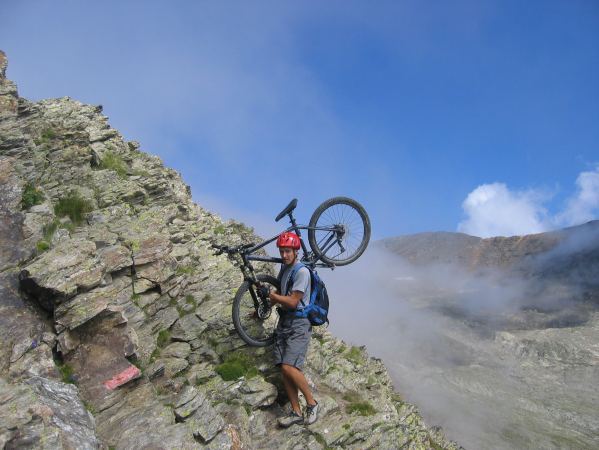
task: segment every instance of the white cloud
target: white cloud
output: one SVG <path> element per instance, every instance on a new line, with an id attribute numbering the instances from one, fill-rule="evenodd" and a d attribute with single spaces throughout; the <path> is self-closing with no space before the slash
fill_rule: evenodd
<path id="1" fill-rule="evenodd" d="M 504 183 L 494 183 L 480 185 L 468 195 L 462 206 L 468 217 L 458 225 L 458 230 L 465 233 L 481 237 L 502 236 L 507 236 L 534 233 L 545 231 L 548 227 L 545 219 L 546 213 L 543 203 L 546 197 L 539 192 L 534 190 L 522 191 L 511 191 Z"/>
<path id="2" fill-rule="evenodd" d="M 581 172 L 576 179 L 577 191 L 567 199 L 563 210 L 554 215 L 548 215 L 545 205 L 551 198 L 547 193 L 532 189 L 523 191 L 511 190 L 503 183 L 482 184 L 470 192 L 462 204 L 467 219 L 459 223 L 457 230 L 471 235 L 483 237 L 520 235 L 537 233 L 560 227 L 578 225 L 597 218 L 599 214 L 599 165 L 592 171 Z"/>
<path id="3" fill-rule="evenodd" d="M 576 181 L 577 191 L 568 201 L 565 210 L 556 216 L 556 224 L 562 226 L 568 226 L 583 223 L 592 220 L 598 216 L 599 210 L 599 166 L 593 171 L 583 172 L 579 174 Z"/>

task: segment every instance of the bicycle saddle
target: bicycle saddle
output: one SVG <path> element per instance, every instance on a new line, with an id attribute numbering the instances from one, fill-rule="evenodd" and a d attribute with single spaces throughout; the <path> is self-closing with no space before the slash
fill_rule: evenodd
<path id="1" fill-rule="evenodd" d="M 283 210 L 276 216 L 275 221 L 277 222 L 283 218 L 284 216 L 292 211 L 296 208 L 298 200 L 295 197 L 285 208 L 284 210 Z"/>

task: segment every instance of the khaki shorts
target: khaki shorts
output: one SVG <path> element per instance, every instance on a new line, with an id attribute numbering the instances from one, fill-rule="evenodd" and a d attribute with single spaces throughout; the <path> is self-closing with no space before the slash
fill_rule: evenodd
<path id="1" fill-rule="evenodd" d="M 275 365 L 285 364 L 293 366 L 301 370 L 304 364 L 305 358 L 310 340 L 312 328 L 308 318 L 287 317 L 281 316 L 275 333 L 274 352 Z"/>

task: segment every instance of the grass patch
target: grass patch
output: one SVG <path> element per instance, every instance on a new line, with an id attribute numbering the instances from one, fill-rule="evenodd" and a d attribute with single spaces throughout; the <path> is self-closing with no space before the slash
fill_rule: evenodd
<path id="1" fill-rule="evenodd" d="M 190 294 L 187 294 L 185 297 L 185 302 L 190 305 L 193 305 L 194 308 L 197 307 L 197 302 L 194 296 Z"/>
<path id="2" fill-rule="evenodd" d="M 45 198 L 45 197 L 42 191 L 31 183 L 27 183 L 23 190 L 21 202 L 22 209 L 25 210 L 35 205 L 41 204 Z"/>
<path id="3" fill-rule="evenodd" d="M 180 318 L 181 318 L 191 313 L 193 311 L 188 311 L 184 309 L 185 308 L 181 306 L 177 306 L 176 309 Z"/>
<path id="4" fill-rule="evenodd" d="M 350 425 L 349 423 L 345 423 L 342 427 L 346 430 L 349 430 L 351 426 Z"/>
<path id="5" fill-rule="evenodd" d="M 74 190 L 66 197 L 61 198 L 55 206 L 54 209 L 56 215 L 60 217 L 68 216 L 74 224 L 80 224 L 83 220 L 84 214 L 92 211 L 92 203 L 82 197 Z"/>
<path id="6" fill-rule="evenodd" d="M 91 403 L 85 400 L 82 401 L 82 402 L 87 411 L 88 411 L 93 415 L 97 414 L 95 409 Z"/>
<path id="7" fill-rule="evenodd" d="M 176 275 L 190 275 L 194 273 L 195 272 L 195 268 L 192 266 L 178 266 L 176 270 Z"/>
<path id="8" fill-rule="evenodd" d="M 61 376 L 61 379 L 64 383 L 75 384 L 76 380 L 75 375 L 73 369 L 69 364 L 56 362 L 56 366 Z"/>
<path id="9" fill-rule="evenodd" d="M 150 358 L 150 362 L 155 362 L 159 357 L 161 352 L 159 348 L 157 348 L 151 353 Z"/>
<path id="10" fill-rule="evenodd" d="M 41 240 L 36 243 L 36 249 L 38 253 L 42 253 L 46 251 L 50 248 L 50 244 L 46 241 L 45 240 Z"/>
<path id="11" fill-rule="evenodd" d="M 226 230 L 226 227 L 222 224 L 221 224 L 217 226 L 213 229 L 214 234 L 224 234 Z"/>
<path id="12" fill-rule="evenodd" d="M 110 151 L 109 151 L 104 154 L 101 160 L 99 166 L 100 169 L 106 169 L 111 170 L 117 173 L 120 178 L 125 178 L 127 174 L 127 166 L 120 155 Z"/>
<path id="13" fill-rule="evenodd" d="M 55 233 L 59 228 L 67 229 L 70 233 L 74 231 L 75 227 L 72 223 L 68 223 L 62 224 L 57 218 L 55 220 L 43 227 L 43 238 L 35 244 L 38 251 L 38 253 L 48 250 L 51 246 L 52 240 Z"/>
<path id="14" fill-rule="evenodd" d="M 348 403 L 346 406 L 346 413 L 351 414 L 356 413 L 362 416 L 370 416 L 375 414 L 376 412 L 375 408 L 368 402 L 363 400 L 359 394 L 354 392 L 344 394 L 343 399 Z"/>
<path id="15" fill-rule="evenodd" d="M 169 343 L 171 338 L 171 334 L 169 330 L 165 329 L 162 329 L 158 334 L 156 343 L 159 349 L 160 348 L 164 348 Z"/>
<path id="16" fill-rule="evenodd" d="M 346 345 L 342 343 L 336 350 L 336 353 L 339 354 L 340 354 L 346 351 L 347 350 L 347 346 Z"/>
<path id="17" fill-rule="evenodd" d="M 221 365 L 216 366 L 215 371 L 226 381 L 230 381 L 235 380 L 243 376 L 247 378 L 251 378 L 258 375 L 258 370 L 255 364 L 246 353 L 237 352 L 226 356 L 225 360 Z"/>
<path id="18" fill-rule="evenodd" d="M 50 128 L 45 128 L 42 132 L 40 136 L 42 142 L 46 142 L 56 138 L 58 135 L 54 129 Z"/>
<path id="19" fill-rule="evenodd" d="M 361 348 L 354 346 L 352 346 L 349 350 L 347 354 L 345 356 L 347 360 L 354 363 L 355 364 L 359 365 L 364 363 L 364 357 L 363 357 Z"/>

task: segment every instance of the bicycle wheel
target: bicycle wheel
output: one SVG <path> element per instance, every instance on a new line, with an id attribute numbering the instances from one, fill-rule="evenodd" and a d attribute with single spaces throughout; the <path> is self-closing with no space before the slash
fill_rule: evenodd
<path id="1" fill-rule="evenodd" d="M 310 220 L 308 235 L 310 246 L 313 251 L 323 262 L 339 266 L 346 265 L 356 260 L 365 250 L 370 239 L 371 227 L 369 218 L 364 208 L 355 200 L 345 197 L 334 197 L 322 203 L 314 212 Z"/>
<path id="2" fill-rule="evenodd" d="M 240 336 L 248 345 L 262 347 L 267 346 L 272 344 L 274 340 L 274 332 L 278 323 L 278 315 L 273 308 L 269 308 L 265 311 L 257 311 L 255 307 L 252 292 L 257 296 L 253 285 L 249 281 L 244 281 L 240 286 L 236 293 L 233 304 L 232 313 L 233 321 L 235 328 Z M 265 275 L 261 274 L 256 277 L 261 283 L 265 283 L 278 290 L 278 280 L 270 275 Z"/>

